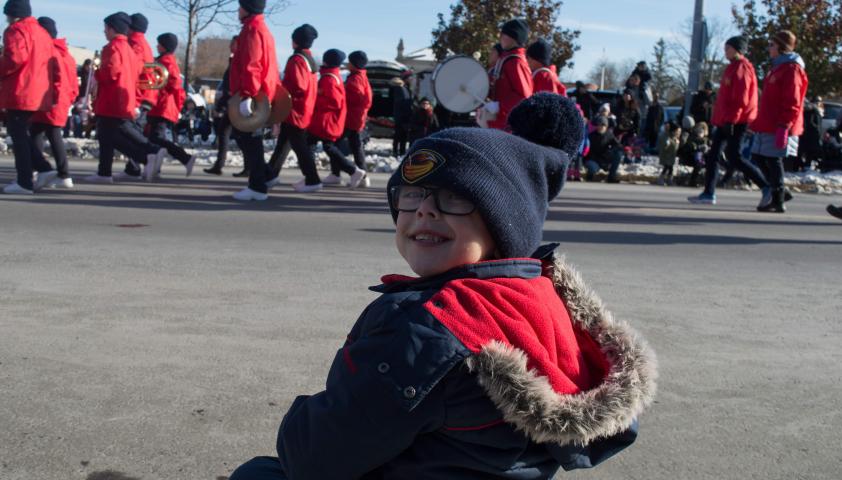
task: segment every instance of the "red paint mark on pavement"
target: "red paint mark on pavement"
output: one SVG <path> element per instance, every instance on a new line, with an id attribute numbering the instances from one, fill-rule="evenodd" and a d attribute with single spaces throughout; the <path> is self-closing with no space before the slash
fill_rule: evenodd
<path id="1" fill-rule="evenodd" d="M 138 228 L 147 227 L 150 225 L 144 224 L 116 224 L 115 226 L 119 228 Z"/>

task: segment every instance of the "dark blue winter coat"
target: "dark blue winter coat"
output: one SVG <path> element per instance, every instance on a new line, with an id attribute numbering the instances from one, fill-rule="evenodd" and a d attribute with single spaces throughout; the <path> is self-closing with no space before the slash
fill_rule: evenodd
<path id="1" fill-rule="evenodd" d="M 460 267 L 433 278 L 384 277 L 384 284 L 373 289 L 384 294 L 367 307 L 351 331 L 343 348 L 337 352 L 323 392 L 296 398 L 282 422 L 277 441 L 278 459 L 258 458 L 237 470 L 231 480 L 282 478 L 295 479 L 549 479 L 559 470 L 592 467 L 633 443 L 637 435 L 637 416 L 655 395 L 655 356 L 630 326 L 614 320 L 571 268 L 551 258 L 498 260 Z M 559 388 L 577 390 L 576 383 L 588 387 L 572 394 L 558 394 Z M 552 366 L 556 362 L 576 363 L 574 368 Z M 557 350 L 555 344 L 571 341 L 578 342 Z M 560 360 L 574 349 L 577 353 L 564 361 Z"/>

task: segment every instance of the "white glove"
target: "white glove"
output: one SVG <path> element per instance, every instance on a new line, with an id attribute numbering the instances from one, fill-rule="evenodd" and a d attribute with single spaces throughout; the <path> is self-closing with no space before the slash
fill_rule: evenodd
<path id="1" fill-rule="evenodd" d="M 240 114 L 244 117 L 248 117 L 252 115 L 252 99 L 248 98 L 241 101 L 239 105 L 239 110 Z"/>
<path id="2" fill-rule="evenodd" d="M 500 112 L 499 102 L 495 101 L 491 101 L 493 102 L 489 102 L 484 105 L 484 109 L 491 114 L 495 115 Z"/>

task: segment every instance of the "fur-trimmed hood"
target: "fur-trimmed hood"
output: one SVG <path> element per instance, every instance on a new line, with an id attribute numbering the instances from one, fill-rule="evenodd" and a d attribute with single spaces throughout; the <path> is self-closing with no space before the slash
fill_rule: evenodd
<path id="1" fill-rule="evenodd" d="M 480 350 L 467 359 L 467 364 L 496 406 L 503 414 L 504 420 L 524 433 L 535 442 L 585 445 L 596 439 L 612 436 L 628 429 L 645 408 L 653 401 L 656 390 L 657 366 L 655 354 L 639 334 L 626 323 L 615 319 L 596 294 L 587 287 L 576 270 L 566 264 L 562 257 L 545 264 L 545 275 L 552 280 L 555 290 L 566 306 L 572 324 L 595 341 L 607 362 L 607 369 L 600 383 L 589 389 L 573 394 L 557 393 L 545 376 L 535 369 L 529 369 L 527 355 L 512 344 L 494 340 L 482 346 Z"/>

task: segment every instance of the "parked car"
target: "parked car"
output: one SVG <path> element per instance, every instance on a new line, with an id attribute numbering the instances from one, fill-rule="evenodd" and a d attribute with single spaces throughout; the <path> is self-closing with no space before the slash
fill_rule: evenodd
<path id="1" fill-rule="evenodd" d="M 392 101 L 389 94 L 390 88 L 389 82 L 394 78 L 398 78 L 408 69 L 405 65 L 392 61 L 373 60 L 369 62 L 366 68 L 373 95 L 372 106 L 368 114 L 368 129 L 371 137 L 391 138 L 394 132 L 393 109 Z"/>
<path id="2" fill-rule="evenodd" d="M 829 129 L 835 127 L 837 119 L 842 113 L 842 104 L 831 102 L 824 102 L 824 108 L 825 106 L 824 115 L 821 124 L 821 131 L 822 135 Z"/>

